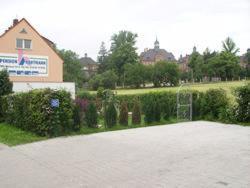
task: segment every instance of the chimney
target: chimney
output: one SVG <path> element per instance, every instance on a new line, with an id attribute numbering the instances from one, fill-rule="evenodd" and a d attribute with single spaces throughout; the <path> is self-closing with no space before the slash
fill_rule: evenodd
<path id="1" fill-rule="evenodd" d="M 85 55 L 85 58 L 87 58 L 87 53 L 83 54 Z"/>
<path id="2" fill-rule="evenodd" d="M 146 48 L 145 47 L 144 52 L 147 52 L 148 50 L 148 48 Z"/>
<path id="3" fill-rule="evenodd" d="M 18 25 L 18 19 L 14 19 L 13 21 L 13 25 L 14 27 L 17 23 Z"/>

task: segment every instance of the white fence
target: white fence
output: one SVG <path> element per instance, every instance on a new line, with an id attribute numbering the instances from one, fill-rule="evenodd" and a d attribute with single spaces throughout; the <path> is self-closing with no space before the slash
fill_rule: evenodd
<path id="1" fill-rule="evenodd" d="M 73 82 L 64 82 L 60 83 L 52 82 L 13 82 L 13 91 L 16 92 L 25 92 L 29 91 L 33 89 L 43 89 L 48 88 L 58 90 L 63 89 L 71 93 L 71 96 L 74 100 L 75 98 L 75 83 Z"/>

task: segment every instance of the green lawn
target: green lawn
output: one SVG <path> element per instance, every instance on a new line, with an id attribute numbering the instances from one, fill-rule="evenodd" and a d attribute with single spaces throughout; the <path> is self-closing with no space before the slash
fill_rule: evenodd
<path id="1" fill-rule="evenodd" d="M 0 143 L 2 143 L 10 146 L 14 146 L 19 144 L 23 144 L 33 142 L 48 139 L 45 137 L 41 137 L 29 132 L 21 130 L 17 128 L 4 123 L 0 123 Z"/>
<path id="2" fill-rule="evenodd" d="M 232 95 L 232 89 L 236 88 L 237 87 L 242 86 L 247 83 L 250 83 L 249 79 L 248 81 L 232 81 L 224 82 L 208 83 L 204 83 L 190 84 L 189 87 L 188 86 L 184 86 L 184 90 L 186 88 L 189 88 L 193 90 L 197 90 L 202 92 L 207 90 L 211 88 L 216 89 L 221 88 L 225 90 L 230 95 Z M 136 94 L 140 94 L 152 92 L 163 91 L 172 91 L 176 92 L 178 90 L 179 86 L 177 87 L 170 87 L 152 88 L 133 89 L 118 89 L 114 91 L 116 91 L 118 95 L 125 95 Z M 91 93 L 96 93 L 93 91 L 91 91 Z"/>

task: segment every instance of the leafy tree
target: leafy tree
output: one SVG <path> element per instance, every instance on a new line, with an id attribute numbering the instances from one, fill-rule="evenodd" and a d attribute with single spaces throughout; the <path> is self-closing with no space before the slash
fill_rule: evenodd
<path id="1" fill-rule="evenodd" d="M 90 79 L 88 83 L 89 83 L 89 84 L 93 90 L 96 90 L 100 87 L 102 87 L 106 89 L 115 89 L 117 80 L 118 80 L 118 78 L 114 71 L 110 70 L 109 70 L 107 71 L 106 71 L 101 74 L 97 74 Z"/>
<path id="2" fill-rule="evenodd" d="M 4 95 L 10 94 L 12 91 L 12 89 L 13 85 L 11 81 L 10 83 L 9 76 L 7 70 L 4 70 L 0 71 L 0 97 Z"/>
<path id="3" fill-rule="evenodd" d="M 202 74 L 202 68 L 204 64 L 203 59 L 203 57 L 198 53 L 200 52 L 197 52 L 195 47 L 193 48 L 196 50 L 193 50 L 192 54 L 191 54 L 188 66 L 190 67 L 192 72 L 191 71 L 193 79 L 197 81 L 201 80 L 203 75 Z"/>
<path id="4" fill-rule="evenodd" d="M 97 90 L 100 86 L 101 88 L 103 84 L 102 83 L 102 78 L 101 74 L 97 74 L 95 75 L 90 79 L 88 83 L 89 83 L 90 87 L 94 90 Z"/>
<path id="5" fill-rule="evenodd" d="M 137 48 L 135 47 L 137 35 L 129 31 L 121 31 L 117 34 L 114 34 L 111 38 L 112 41 L 110 51 L 111 51 L 110 62 L 109 68 L 115 68 L 118 74 L 119 80 L 120 83 L 124 82 L 124 65 L 127 64 L 134 64 L 139 61 L 138 60 L 138 55 L 136 51 Z"/>
<path id="6" fill-rule="evenodd" d="M 179 69 L 177 64 L 175 63 L 164 61 L 160 61 L 154 65 L 152 76 L 152 80 L 154 84 L 155 87 L 158 87 L 162 85 L 169 86 L 174 86 L 178 85 L 178 83 L 180 75 Z"/>
<path id="7" fill-rule="evenodd" d="M 80 63 L 79 56 L 74 52 L 70 50 L 64 50 L 64 49 L 58 51 L 60 55 L 64 62 L 63 67 L 63 79 L 64 81 L 75 82 L 77 87 L 81 87 L 84 81 L 85 80 L 83 71 L 82 70 L 82 66 Z"/>
<path id="8" fill-rule="evenodd" d="M 147 75 L 146 70 L 147 72 L 145 65 L 144 65 L 140 63 L 137 63 L 133 65 L 131 64 L 126 64 L 124 70 L 125 68 L 125 81 L 127 85 L 137 87 L 135 88 L 139 88 L 142 84 L 145 84 L 147 77 L 146 77 Z"/>
<path id="9" fill-rule="evenodd" d="M 102 41 L 98 55 L 97 60 L 99 64 L 98 71 L 98 73 L 102 73 L 103 72 L 107 69 L 108 63 L 108 52 L 105 46 L 105 43 L 103 42 Z"/>
<path id="10" fill-rule="evenodd" d="M 106 89 L 115 89 L 117 80 L 118 80 L 118 78 L 114 71 L 112 70 L 108 70 L 101 74 L 102 78 L 102 87 L 104 87 Z"/>
<path id="11" fill-rule="evenodd" d="M 225 40 L 225 41 L 222 42 L 223 49 L 222 52 L 225 52 L 230 53 L 236 55 L 237 52 L 239 52 L 239 48 L 236 47 L 236 45 L 233 40 L 229 37 L 228 36 Z"/>
<path id="12" fill-rule="evenodd" d="M 240 72 L 239 57 L 238 58 L 235 54 L 223 51 L 222 51 L 219 56 L 219 63 L 220 67 L 218 67 L 221 72 L 220 77 L 221 75 L 222 80 L 236 78 L 238 77 Z"/>
<path id="13" fill-rule="evenodd" d="M 249 64 L 250 64 L 250 47 L 248 50 L 247 48 L 247 53 L 245 55 L 245 62 Z"/>

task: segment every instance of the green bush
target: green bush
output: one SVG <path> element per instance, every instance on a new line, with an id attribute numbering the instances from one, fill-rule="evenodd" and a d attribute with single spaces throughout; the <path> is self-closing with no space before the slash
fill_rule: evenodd
<path id="1" fill-rule="evenodd" d="M 124 100 L 121 104 L 120 109 L 119 119 L 119 123 L 122 125 L 128 125 L 128 111 L 127 104 Z"/>
<path id="2" fill-rule="evenodd" d="M 6 70 L 2 70 L 1 72 L 0 70 L 0 97 L 4 95 L 10 94 L 12 91 L 12 89 L 13 85 L 11 81 L 10 83 L 8 72 Z"/>
<path id="3" fill-rule="evenodd" d="M 55 136 L 62 135 L 68 132 L 73 130 L 73 104 L 69 93 L 63 90 L 59 91 L 55 91 L 50 89 L 43 90 L 34 90 L 26 93 L 12 94 L 4 96 L 2 100 L 2 108 L 4 120 L 11 124 L 24 130 L 30 131 L 42 136 Z M 60 107 L 51 107 L 51 99 L 58 99 Z"/>
<path id="4" fill-rule="evenodd" d="M 105 122 L 106 126 L 110 128 L 116 125 L 117 121 L 117 112 L 115 107 L 115 103 L 113 102 L 109 102 L 106 108 L 104 115 Z"/>
<path id="5" fill-rule="evenodd" d="M 209 89 L 204 95 L 202 99 L 201 98 L 201 103 L 200 112 L 203 118 L 211 120 L 215 120 L 219 119 L 220 115 L 220 114 L 225 112 L 228 106 L 228 99 L 226 95 L 226 92 L 222 89 Z"/>
<path id="6" fill-rule="evenodd" d="M 13 85 L 11 81 L 10 83 L 8 72 L 6 70 L 2 70 L 1 72 L 0 70 L 0 121 L 1 123 L 4 119 L 2 110 L 2 106 L 1 97 L 5 95 L 9 94 L 13 91 L 12 90 Z"/>
<path id="7" fill-rule="evenodd" d="M 97 127 L 98 120 L 98 116 L 96 107 L 94 103 L 92 102 L 90 102 L 87 107 L 86 113 L 85 116 L 86 124 L 88 127 L 92 127 L 93 128 Z"/>
<path id="8" fill-rule="evenodd" d="M 73 121 L 74 119 L 73 130 L 75 131 L 79 131 L 81 127 L 81 110 L 79 105 L 75 105 L 73 109 Z"/>
<path id="9" fill-rule="evenodd" d="M 150 123 L 156 121 L 154 122 L 159 122 L 161 118 L 161 114 L 160 101 L 159 103 L 160 99 L 157 96 L 157 94 L 151 93 L 152 94 L 147 94 L 145 97 L 146 102 L 143 103 L 143 109 L 145 116 L 145 122 Z"/>
<path id="10" fill-rule="evenodd" d="M 235 92 L 236 97 L 237 105 L 236 109 L 235 114 L 236 117 L 239 122 L 250 122 L 250 84 L 248 84 L 248 85 L 237 88 Z"/>
<path id="11" fill-rule="evenodd" d="M 141 122 L 141 114 L 140 103 L 138 99 L 139 98 L 135 98 L 134 100 L 134 104 L 132 112 L 132 124 L 140 124 Z"/>

